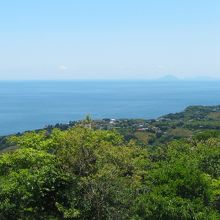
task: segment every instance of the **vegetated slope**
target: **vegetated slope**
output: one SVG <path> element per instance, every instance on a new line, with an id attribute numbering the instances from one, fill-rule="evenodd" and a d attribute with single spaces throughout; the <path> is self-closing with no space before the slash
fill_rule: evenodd
<path id="1" fill-rule="evenodd" d="M 152 147 L 143 147 L 132 141 L 128 142 L 121 135 L 114 131 L 96 130 L 91 128 L 91 121 L 86 121 L 82 124 L 66 130 L 53 129 L 49 132 L 45 130 L 34 132 L 28 132 L 19 136 L 12 136 L 8 138 L 9 144 L 18 148 L 0 155 L 0 219 L 107 219 L 205 219 L 220 219 L 220 138 L 214 133 L 199 133 L 200 135 L 194 135 L 189 139 L 176 140 Z"/>
<path id="2" fill-rule="evenodd" d="M 186 108 L 183 112 L 162 116 L 155 120 L 153 119 L 149 120 L 139 119 L 125 119 L 113 120 L 109 119 L 103 120 L 97 120 L 93 122 L 93 127 L 97 129 L 114 129 L 120 133 L 124 136 L 126 140 L 134 139 L 141 145 L 156 145 L 168 142 L 172 140 L 183 139 L 183 138 L 187 139 L 198 134 L 208 132 L 206 133 L 212 132 L 212 136 L 215 133 L 218 137 L 220 128 L 220 106 L 191 106 Z"/>
<path id="3" fill-rule="evenodd" d="M 196 134 L 204 133 L 205 132 L 214 134 L 219 135 L 220 125 L 220 106 L 191 106 L 186 108 L 183 112 L 169 114 L 158 118 L 149 120 L 145 119 L 108 119 L 92 120 L 88 117 L 90 126 L 91 127 L 96 130 L 115 130 L 121 134 L 127 141 L 131 140 L 135 140 L 139 145 L 145 146 L 152 145 L 156 145 L 166 143 L 172 140 L 184 139 L 190 138 Z M 71 121 L 67 124 L 59 124 L 46 126 L 44 129 L 36 130 L 38 132 L 45 130 L 49 133 L 55 128 L 62 130 L 66 130 L 73 127 L 83 123 L 86 121 Z M 7 141 L 6 143 L 7 136 L 3 137 L 0 137 L 0 150 L 14 149 L 14 146 L 10 146 Z M 22 133 L 18 133 L 17 136 L 23 135 Z"/>

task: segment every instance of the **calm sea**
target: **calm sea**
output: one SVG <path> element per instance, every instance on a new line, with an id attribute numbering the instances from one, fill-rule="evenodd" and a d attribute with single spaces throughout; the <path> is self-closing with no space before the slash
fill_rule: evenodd
<path id="1" fill-rule="evenodd" d="M 103 118 L 154 118 L 168 113 L 181 111 L 186 107 L 190 105 L 216 105 L 220 104 L 220 82 L 197 82 L 175 81 L 171 82 L 147 81 L 18 81 L 0 81 L 0 135 L 9 134 L 43 127 L 50 124 L 61 123 L 65 123 L 75 120 L 82 119 L 89 113 L 94 119 Z"/>

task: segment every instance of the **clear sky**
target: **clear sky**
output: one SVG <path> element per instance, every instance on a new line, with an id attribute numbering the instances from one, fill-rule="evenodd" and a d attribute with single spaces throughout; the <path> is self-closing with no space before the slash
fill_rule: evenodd
<path id="1" fill-rule="evenodd" d="M 215 0 L 1 0 L 0 5 L 0 79 L 148 79 L 170 74 L 180 77 L 191 77 L 206 76 L 220 78 L 220 0 Z"/>

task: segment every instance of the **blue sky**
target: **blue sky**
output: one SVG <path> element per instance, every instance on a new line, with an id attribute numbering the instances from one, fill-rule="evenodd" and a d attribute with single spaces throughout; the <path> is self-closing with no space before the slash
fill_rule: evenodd
<path id="1" fill-rule="evenodd" d="M 155 78 L 170 74 L 180 77 L 194 78 L 207 76 L 220 79 L 220 0 L 214 0 L 84 0 L 5 0 L 0 2 L 0 79 L 148 79 Z"/>

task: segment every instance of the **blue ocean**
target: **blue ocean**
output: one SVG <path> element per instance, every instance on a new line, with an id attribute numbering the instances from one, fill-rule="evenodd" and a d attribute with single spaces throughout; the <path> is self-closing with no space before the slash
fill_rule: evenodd
<path id="1" fill-rule="evenodd" d="M 59 123 L 67 123 L 70 121 L 82 119 L 89 113 L 94 119 L 109 118 L 143 118 L 148 119 L 157 117 L 169 113 L 181 111 L 186 107 L 190 105 L 216 105 L 220 104 L 220 81 L 199 82 L 175 81 L 0 81 L 0 135 L 10 134 L 35 129 L 42 128 L 47 125 Z"/>

